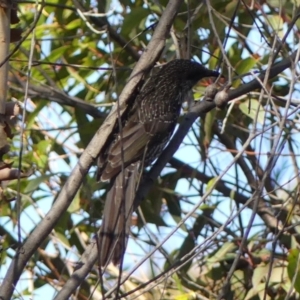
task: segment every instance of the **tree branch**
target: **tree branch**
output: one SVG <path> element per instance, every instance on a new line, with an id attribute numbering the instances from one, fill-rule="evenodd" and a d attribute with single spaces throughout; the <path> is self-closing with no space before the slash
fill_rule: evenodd
<path id="1" fill-rule="evenodd" d="M 120 35 L 109 23 L 105 17 L 105 20 L 103 20 L 103 18 L 90 17 L 91 22 L 99 28 L 106 27 L 111 39 L 113 40 L 128 52 L 134 59 L 134 60 L 138 61 L 140 57 L 139 53 L 131 46 L 129 42 Z"/>
<path id="2" fill-rule="evenodd" d="M 212 101 L 205 101 L 205 99 L 198 103 L 192 108 L 190 112 L 186 114 L 184 120 L 180 125 L 177 131 L 170 142 L 156 162 L 148 173 L 143 176 L 142 184 L 140 186 L 137 192 L 135 203 L 135 207 L 138 207 L 140 203 L 145 197 L 148 193 L 155 180 L 159 175 L 164 167 L 166 165 L 177 150 L 191 127 L 195 121 L 200 115 L 205 116 L 203 115 L 216 107 L 215 103 Z M 228 101 L 232 100 L 261 87 L 260 82 L 264 81 L 265 72 L 263 72 L 258 76 L 259 80 L 254 79 L 248 83 L 243 85 L 236 89 L 230 91 L 229 94 Z M 297 54 L 297 50 L 289 57 L 284 59 L 280 62 L 276 64 L 270 69 L 269 74 L 269 79 L 271 79 L 279 74 L 283 71 L 291 66 Z"/>
<path id="3" fill-rule="evenodd" d="M 179 8 L 183 1 L 181 0 L 169 1 L 157 26 L 148 47 L 142 55 L 135 67 L 128 82 L 124 88 L 119 98 L 119 105 L 115 105 L 104 123 L 97 132 L 81 156 L 77 164 L 74 168 L 51 209 L 46 216 L 33 231 L 16 254 L 15 258 L 12 261 L 0 287 L 0 299 L 7 300 L 11 299 L 13 291 L 25 266 L 38 247 L 48 235 L 54 227 L 63 213 L 67 210 L 78 190 L 84 178 L 94 161 L 98 156 L 108 137 L 111 133 L 118 117 L 126 109 L 126 102 L 132 94 L 142 77 L 145 71 L 149 69 L 156 61 L 159 57 L 164 47 L 166 38 Z M 84 277 L 78 278 L 79 284 L 71 286 L 67 283 L 57 296 L 57 299 L 67 299 L 78 286 Z M 92 262 L 91 267 L 94 263 L 92 257 L 88 257 L 87 262 Z M 74 277 L 78 277 L 76 271 Z"/>
<path id="4" fill-rule="evenodd" d="M 80 108 L 83 112 L 95 118 L 104 118 L 107 114 L 102 112 L 95 106 L 74 96 L 71 96 L 57 89 L 44 84 L 36 85 L 29 83 L 28 92 L 28 96 L 32 98 L 37 97 L 35 98 L 42 99 L 52 101 L 64 105 L 76 108 Z M 10 85 L 10 89 L 16 91 L 20 93 L 24 93 L 24 89 L 19 85 L 23 85 L 23 82 L 15 79 L 11 76 L 9 80 L 14 83 L 14 85 Z"/>
<path id="5" fill-rule="evenodd" d="M 191 112 L 187 114 L 173 138 L 160 157 L 148 173 L 143 176 L 143 180 L 137 192 L 135 206 L 135 210 L 139 204 L 145 197 L 164 167 L 169 161 L 180 145 L 185 136 L 195 120 L 202 114 L 204 114 L 213 109 L 215 106 L 214 102 L 203 101 L 193 107 Z M 76 270 L 59 293 L 55 299 L 60 300 L 65 299 L 72 294 L 84 279 L 95 263 L 98 257 L 98 250 L 95 243 L 93 241 L 86 249 L 82 256 L 81 266 Z M 260 83 L 255 79 L 247 84 L 242 86 L 238 89 L 231 91 L 229 95 L 229 100 L 234 99 L 244 94 L 254 90 L 260 87 Z M 268 227 L 274 230 L 277 226 L 277 221 L 268 207 L 258 207 L 258 213 Z M 290 59 L 285 59 L 281 62 L 275 65 L 270 71 L 270 78 L 277 76 L 280 73 L 287 68 L 291 66 L 291 60 L 294 55 L 292 55 Z M 223 182 L 219 182 L 216 188 L 226 195 L 230 195 L 230 192 Z M 240 196 L 234 199 L 239 202 L 245 204 L 249 198 Z M 259 76 L 260 80 L 264 78 L 264 72 Z M 205 181 L 210 179 L 203 177 L 201 180 Z M 172 159 L 172 163 L 176 160 Z"/>
<path id="6" fill-rule="evenodd" d="M 170 163 L 173 168 L 179 169 L 187 176 L 192 176 L 202 182 L 206 184 L 213 178 L 207 175 L 196 170 L 190 166 L 185 164 L 179 160 L 175 158 L 171 158 Z M 264 222 L 267 227 L 273 232 L 277 229 L 278 221 L 269 207 L 267 207 L 263 199 L 264 198 L 260 198 L 260 203 L 259 208 L 257 211 L 258 214 Z M 221 179 L 216 185 L 215 189 L 220 192 L 226 197 L 232 197 L 232 189 L 226 186 L 225 182 Z M 235 201 L 243 205 L 245 205 L 249 199 L 249 198 L 239 193 L 235 192 L 233 196 Z"/>

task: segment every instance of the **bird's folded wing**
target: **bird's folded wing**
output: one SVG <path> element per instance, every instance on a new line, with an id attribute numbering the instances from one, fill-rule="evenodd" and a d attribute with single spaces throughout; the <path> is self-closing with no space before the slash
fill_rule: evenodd
<path id="1" fill-rule="evenodd" d="M 122 131 L 122 135 L 119 135 L 118 139 L 112 146 L 109 150 L 107 158 L 107 163 L 105 168 L 103 171 L 101 179 L 105 181 L 111 179 L 121 171 L 122 165 L 125 167 L 131 163 L 140 160 L 144 157 L 146 149 L 149 143 L 155 138 L 160 135 L 161 132 L 166 132 L 174 129 L 170 127 L 172 123 L 167 121 L 173 117 L 170 115 L 162 121 L 159 119 L 144 123 L 136 122 L 128 122 L 124 127 Z"/>

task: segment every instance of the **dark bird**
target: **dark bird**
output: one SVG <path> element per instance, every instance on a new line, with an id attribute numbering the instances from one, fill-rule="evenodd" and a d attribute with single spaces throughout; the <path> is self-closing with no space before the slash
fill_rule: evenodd
<path id="1" fill-rule="evenodd" d="M 105 151 L 100 156 L 98 162 L 98 180 L 105 181 L 110 181 L 110 189 L 107 194 L 103 215 L 103 219 L 99 237 L 99 248 L 100 264 L 104 266 L 111 261 L 115 264 L 120 263 L 125 251 L 131 223 L 135 195 L 143 168 L 149 165 L 159 156 L 172 135 L 180 114 L 181 106 L 193 86 L 201 79 L 205 77 L 219 77 L 219 72 L 209 70 L 198 63 L 189 60 L 177 59 L 162 66 L 160 70 L 147 81 L 137 96 L 123 123 L 122 130 L 117 132 L 107 146 Z"/>

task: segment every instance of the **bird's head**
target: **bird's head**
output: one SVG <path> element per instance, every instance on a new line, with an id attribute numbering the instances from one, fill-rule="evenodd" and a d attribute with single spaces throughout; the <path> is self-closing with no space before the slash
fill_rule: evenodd
<path id="1" fill-rule="evenodd" d="M 170 62 L 163 67 L 165 74 L 169 74 L 172 79 L 178 81 L 183 85 L 185 90 L 189 90 L 201 79 L 207 77 L 219 77 L 219 72 L 208 69 L 196 62 L 190 60 L 182 59 L 177 59 Z"/>

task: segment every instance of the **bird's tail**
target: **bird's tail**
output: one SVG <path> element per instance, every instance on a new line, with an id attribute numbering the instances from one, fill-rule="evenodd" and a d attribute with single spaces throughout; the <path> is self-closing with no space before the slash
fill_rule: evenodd
<path id="1" fill-rule="evenodd" d="M 106 266 L 111 260 L 115 265 L 119 264 L 124 254 L 126 247 L 131 223 L 131 219 L 139 174 L 139 163 L 134 163 L 125 168 L 124 171 L 119 173 L 116 177 L 107 195 L 103 213 L 103 218 L 99 236 L 99 248 L 100 262 L 101 266 Z"/>

